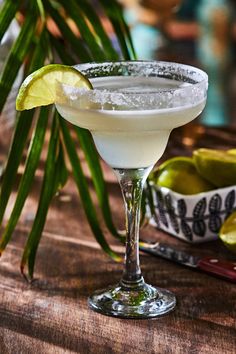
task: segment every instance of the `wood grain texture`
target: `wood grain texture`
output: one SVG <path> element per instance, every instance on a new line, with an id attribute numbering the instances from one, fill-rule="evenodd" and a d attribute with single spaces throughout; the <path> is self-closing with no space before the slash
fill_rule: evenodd
<path id="1" fill-rule="evenodd" d="M 170 262 L 144 254 L 141 255 L 142 270 L 146 281 L 155 285 L 166 288 L 174 292 L 177 298 L 177 308 L 168 315 L 152 320 L 124 320 L 107 317 L 88 310 L 87 297 L 95 290 L 120 280 L 123 265 L 115 263 L 102 253 L 92 235 L 78 199 L 74 183 L 70 180 L 62 194 L 56 197 L 53 202 L 39 249 L 36 265 L 35 281 L 31 284 L 26 283 L 19 273 L 19 264 L 24 243 L 34 215 L 37 185 L 39 181 L 36 181 L 32 194 L 28 201 L 11 243 L 0 260 L 0 354 L 34 353 L 38 354 L 51 353 L 100 353 L 104 354 L 121 353 L 136 353 L 211 354 L 232 354 L 236 352 L 236 286 L 226 281 L 212 277 L 203 273 L 185 268 Z M 191 246 L 148 226 L 142 230 L 142 236 L 154 240 L 158 239 L 176 245 L 181 249 L 197 255 L 219 255 L 227 259 L 233 259 L 232 254 L 218 241 L 196 246 Z M 111 171 L 106 168 L 105 172 L 117 227 L 123 228 L 123 208 L 119 188 Z M 180 147 L 178 143 L 183 132 L 179 130 L 177 136 L 173 135 L 167 153 L 174 154 Z M 122 246 L 110 238 L 111 243 L 117 251 L 123 252 Z"/>

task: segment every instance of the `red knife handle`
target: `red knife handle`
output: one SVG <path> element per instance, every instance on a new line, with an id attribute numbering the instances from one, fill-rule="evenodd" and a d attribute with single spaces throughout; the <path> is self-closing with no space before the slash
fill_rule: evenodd
<path id="1" fill-rule="evenodd" d="M 233 282 L 236 282 L 236 263 L 228 261 L 223 261 L 217 258 L 211 257 L 205 257 L 201 259 L 200 259 L 197 265 L 198 268 L 209 273 L 222 277 Z"/>

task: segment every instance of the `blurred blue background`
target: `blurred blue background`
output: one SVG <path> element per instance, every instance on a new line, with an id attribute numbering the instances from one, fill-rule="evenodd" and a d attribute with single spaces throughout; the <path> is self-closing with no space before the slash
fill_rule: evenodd
<path id="1" fill-rule="evenodd" d="M 121 0 L 125 17 L 130 29 L 134 45 L 138 59 L 146 59 L 169 60 L 198 66 L 207 72 L 209 77 L 209 84 L 208 99 L 206 107 L 203 113 L 199 119 L 201 123 L 207 126 L 219 126 L 236 125 L 236 80 L 235 59 L 236 29 L 235 24 L 236 2 L 227 0 Z"/>

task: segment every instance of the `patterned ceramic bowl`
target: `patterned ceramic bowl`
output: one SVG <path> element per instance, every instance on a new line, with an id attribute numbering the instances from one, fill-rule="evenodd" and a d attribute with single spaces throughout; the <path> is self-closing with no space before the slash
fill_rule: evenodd
<path id="1" fill-rule="evenodd" d="M 201 193 L 194 195 L 183 195 L 166 188 L 156 186 L 152 184 L 150 189 L 153 202 L 154 208 L 150 222 L 157 227 L 187 242 L 196 243 L 204 242 L 216 239 L 219 229 L 224 221 L 236 208 L 236 186 L 232 186 L 224 188 L 216 189 L 212 191 Z"/>

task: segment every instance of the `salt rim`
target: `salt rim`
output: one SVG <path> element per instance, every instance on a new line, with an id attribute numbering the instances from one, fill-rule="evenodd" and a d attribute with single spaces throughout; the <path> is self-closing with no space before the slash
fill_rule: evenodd
<path id="1" fill-rule="evenodd" d="M 153 92 L 131 92 L 119 88 L 117 91 L 105 89 L 98 89 L 88 90 L 84 88 L 76 88 L 61 84 L 57 91 L 58 102 L 80 109 L 99 110 L 140 110 L 167 109 L 190 106 L 198 104 L 206 99 L 206 94 L 208 85 L 207 74 L 201 70 L 191 66 L 169 62 L 145 61 L 122 61 L 118 62 L 90 63 L 76 65 L 75 68 L 77 69 L 89 79 L 99 77 L 120 76 L 153 77 L 160 77 L 179 81 L 184 83 L 181 87 L 175 88 L 165 88 L 157 89 Z"/>

